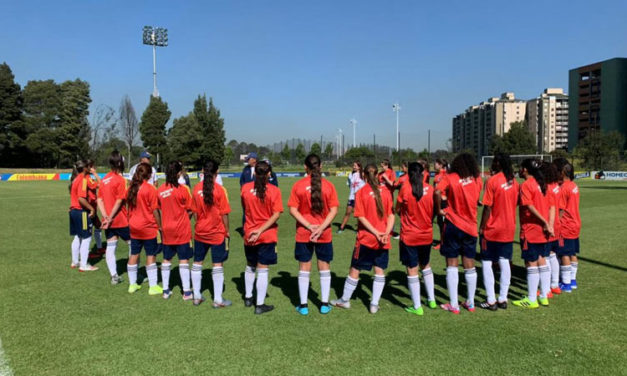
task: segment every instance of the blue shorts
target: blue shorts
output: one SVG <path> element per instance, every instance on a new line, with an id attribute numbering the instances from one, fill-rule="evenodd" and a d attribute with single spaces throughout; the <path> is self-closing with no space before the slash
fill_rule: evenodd
<path id="1" fill-rule="evenodd" d="M 400 248 L 399 253 L 401 263 L 406 267 L 413 268 L 419 265 L 423 266 L 429 264 L 430 260 L 431 244 L 427 245 L 409 246 L 405 244 L 401 240 L 399 247 Z"/>
<path id="2" fill-rule="evenodd" d="M 457 258 L 461 255 L 465 257 L 474 259 L 476 255 L 476 247 L 477 237 L 472 236 L 467 234 L 458 228 L 448 220 L 444 224 L 443 238 L 443 242 L 441 243 L 440 254 L 447 258 Z"/>
<path id="3" fill-rule="evenodd" d="M 306 243 L 296 242 L 295 247 L 295 259 L 300 262 L 309 262 L 312 258 L 315 251 L 317 259 L 328 263 L 333 260 L 333 246 L 331 242 L 327 243 L 316 243 L 312 242 Z"/>
<path id="4" fill-rule="evenodd" d="M 521 255 L 522 259 L 528 262 L 533 262 L 537 261 L 540 256 L 545 257 L 546 251 L 548 248 L 546 243 L 531 243 L 521 238 Z"/>
<path id="5" fill-rule="evenodd" d="M 358 270 L 365 270 L 370 271 L 374 265 L 375 266 L 385 270 L 388 266 L 389 258 L 389 250 L 385 249 L 372 249 L 362 245 L 356 244 L 355 247 L 351 263 L 351 267 L 352 267 Z"/>
<path id="6" fill-rule="evenodd" d="M 115 228 L 109 228 L 105 230 L 105 235 L 107 240 L 115 236 L 124 240 L 125 241 L 129 241 L 130 239 L 130 231 L 128 225 L 127 227 Z"/>
<path id="7" fill-rule="evenodd" d="M 267 265 L 272 265 L 276 264 L 278 259 L 276 249 L 276 243 L 265 243 L 252 246 L 245 246 L 245 254 L 248 264 L 254 266 L 258 264 Z"/>
<path id="8" fill-rule="evenodd" d="M 558 253 L 559 256 L 574 256 L 579 253 L 580 249 L 580 247 L 579 238 L 573 239 L 565 239 L 567 238 L 563 239 L 563 247 L 560 247 L 557 253 Z"/>
<path id="9" fill-rule="evenodd" d="M 131 255 L 137 255 L 141 253 L 142 247 L 144 248 L 147 256 L 155 256 L 160 253 L 161 249 L 161 244 L 157 241 L 157 237 L 152 239 L 141 240 L 139 239 L 131 239 Z"/>
<path id="10" fill-rule="evenodd" d="M 171 260 L 174 256 L 178 254 L 179 260 L 189 260 L 193 254 L 192 249 L 190 243 L 186 243 L 178 245 L 169 245 L 163 244 L 163 260 Z"/>
<path id="11" fill-rule="evenodd" d="M 480 242 L 481 252 L 481 259 L 487 261 L 498 262 L 499 258 L 503 258 L 505 259 L 512 260 L 513 252 L 513 242 L 503 242 L 489 241 L 482 237 Z"/>
<path id="12" fill-rule="evenodd" d="M 77 236 L 81 239 L 86 239 L 92 236 L 92 231 L 93 225 L 92 220 L 89 216 L 87 211 L 78 209 L 71 209 L 69 213 L 69 222 L 70 232 L 69 230 L 71 236 Z"/>
<path id="13" fill-rule="evenodd" d="M 352 200 L 348 200 L 347 205 L 349 207 L 353 207 L 354 209 L 355 205 L 355 201 L 353 198 Z"/>
<path id="14" fill-rule="evenodd" d="M 548 242 L 546 247 L 549 254 L 549 256 L 551 252 L 558 253 L 560 248 L 563 247 L 563 240 L 561 239 L 557 240 L 556 240 Z"/>
<path id="15" fill-rule="evenodd" d="M 210 244 L 202 242 L 198 240 L 194 240 L 194 262 L 203 262 L 210 247 L 211 249 L 211 253 L 212 263 L 216 264 L 218 263 L 222 263 L 228 259 L 228 252 L 225 241 L 220 244 Z"/>

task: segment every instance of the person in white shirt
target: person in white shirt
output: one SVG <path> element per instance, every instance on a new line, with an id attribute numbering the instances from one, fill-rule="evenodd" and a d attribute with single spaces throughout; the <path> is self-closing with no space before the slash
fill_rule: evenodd
<path id="1" fill-rule="evenodd" d="M 147 163 L 152 166 L 151 159 L 151 154 L 147 151 L 143 151 L 140 155 L 140 161 L 136 164 L 131 167 L 129 171 L 129 176 L 128 180 L 132 180 L 136 169 L 140 163 Z M 156 168 L 152 167 L 152 174 L 148 182 L 150 184 L 156 187 L 158 186 L 158 178 Z"/>
<path id="2" fill-rule="evenodd" d="M 343 232 L 352 212 L 353 212 L 355 204 L 355 196 L 356 192 L 360 190 L 365 184 L 363 177 L 363 172 L 362 165 L 359 161 L 355 161 L 353 165 L 353 169 L 348 179 L 348 183 L 350 190 L 349 197 L 346 210 L 345 215 L 341 224 L 337 232 L 338 234 Z"/>

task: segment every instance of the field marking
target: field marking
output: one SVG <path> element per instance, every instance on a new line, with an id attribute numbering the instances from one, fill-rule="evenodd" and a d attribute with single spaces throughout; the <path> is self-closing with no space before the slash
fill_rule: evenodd
<path id="1" fill-rule="evenodd" d="M 0 340 L 0 376 L 13 376 L 13 372 L 11 368 L 8 363 L 8 361 L 5 355 L 1 339 Z"/>

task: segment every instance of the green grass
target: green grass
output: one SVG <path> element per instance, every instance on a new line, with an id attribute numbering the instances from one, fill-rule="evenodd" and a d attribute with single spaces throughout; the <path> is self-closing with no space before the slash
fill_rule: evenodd
<path id="1" fill-rule="evenodd" d="M 241 301 L 242 274 L 245 263 L 241 238 L 233 231 L 230 257 L 225 266 L 226 298 L 234 300 L 234 307 L 217 311 L 207 304 L 196 307 L 181 301 L 178 287 L 170 301 L 148 296 L 146 287 L 132 296 L 126 292 L 127 284 L 111 287 L 104 260 L 97 264 L 102 270 L 87 275 L 70 269 L 70 239 L 67 228 L 69 199 L 66 182 L 0 182 L 0 338 L 9 363 L 16 375 L 149 374 L 446 374 L 624 374 L 627 362 L 625 298 L 627 233 L 624 214 L 627 210 L 627 183 L 581 182 L 582 250 L 578 280 L 580 288 L 573 294 L 552 299 L 550 307 L 527 312 L 512 306 L 506 311 L 467 313 L 455 316 L 441 310 L 427 310 L 422 318 L 405 313 L 402 306 L 410 303 L 404 271 L 398 260 L 398 246 L 393 246 L 387 283 L 378 315 L 370 315 L 365 304 L 371 293 L 371 275 L 363 274 L 350 311 L 333 310 L 328 316 L 320 315 L 312 303 L 309 317 L 296 315 L 293 306 L 297 300 L 297 264 L 293 257 L 294 220 L 285 212 L 280 220 L 279 264 L 271 268 L 267 303 L 276 305 L 276 311 L 257 317 Z M 351 230 L 334 236 L 335 260 L 332 265 L 334 276 L 331 298 L 340 293 L 346 275 L 355 236 Z M 443 258 L 433 251 L 432 261 L 436 279 L 436 296 L 439 302 L 446 300 Z M 516 298 L 525 292 L 525 276 L 516 244 L 512 295 Z M 232 203 L 231 225 L 234 229 L 241 219 L 237 180 L 225 179 Z M 343 178 L 335 178 L 343 211 L 347 193 Z M 312 272 L 311 300 L 317 303 L 319 287 L 317 272 Z M 127 246 L 123 244 L 118 247 L 119 267 L 126 264 Z M 281 179 L 284 202 L 295 179 Z M 208 268 L 204 273 L 205 288 L 210 288 L 211 276 Z M 485 297 L 483 289 L 478 289 L 478 302 Z M 178 279 L 178 269 L 173 270 L 172 278 Z M 460 295 L 466 295 L 462 281 Z"/>

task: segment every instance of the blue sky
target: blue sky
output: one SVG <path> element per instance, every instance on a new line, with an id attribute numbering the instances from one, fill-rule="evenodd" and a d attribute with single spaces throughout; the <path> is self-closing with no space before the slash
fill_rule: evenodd
<path id="1" fill-rule="evenodd" d="M 357 142 L 370 142 L 376 132 L 377 142 L 394 146 L 395 119 L 391 104 L 400 101 L 401 144 L 421 149 L 427 146 L 427 130 L 432 129 L 432 149 L 443 147 L 451 132 L 451 118 L 473 104 L 506 91 L 514 91 L 519 98 L 527 99 L 537 96 L 545 87 L 567 87 L 568 69 L 627 54 L 627 1 L 529 1 L 523 2 L 497 1 L 248 1 L 89 1 L 4 1 L 0 15 L 1 28 L 0 61 L 7 61 L 21 86 L 33 79 L 86 79 L 91 85 L 92 109 L 103 103 L 117 109 L 122 97 L 128 93 L 140 117 L 152 91 L 152 55 L 150 47 L 140 44 L 143 25 L 168 27 L 170 46 L 157 51 L 158 88 L 162 97 L 169 105 L 174 118 L 188 114 L 197 95 L 205 92 L 222 111 L 228 138 L 263 144 L 295 137 L 332 140 L 340 126 L 348 136 L 345 143 L 352 142 L 349 120 L 353 117 L 359 121 Z"/>

